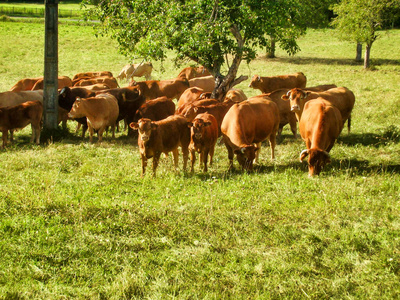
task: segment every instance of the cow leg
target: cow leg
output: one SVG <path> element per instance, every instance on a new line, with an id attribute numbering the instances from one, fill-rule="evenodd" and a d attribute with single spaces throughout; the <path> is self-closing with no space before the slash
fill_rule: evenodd
<path id="1" fill-rule="evenodd" d="M 91 144 L 93 140 L 94 128 L 93 130 L 92 126 L 88 125 L 89 133 L 89 141 Z"/>
<path id="2" fill-rule="evenodd" d="M 262 143 L 260 142 L 255 144 L 257 145 L 256 146 L 258 149 L 256 152 L 255 162 L 258 163 L 259 159 L 259 157 L 261 149 L 261 145 Z"/>
<path id="3" fill-rule="evenodd" d="M 77 133 L 81 127 L 82 124 L 78 122 L 75 129 L 75 133 Z"/>
<path id="4" fill-rule="evenodd" d="M 228 143 L 224 141 L 228 152 L 229 165 L 228 169 L 230 170 L 233 169 L 233 162 L 234 154 L 233 149 L 227 144 Z"/>
<path id="5" fill-rule="evenodd" d="M 86 131 L 88 130 L 88 125 L 83 124 L 82 127 L 82 139 L 84 139 Z"/>
<path id="6" fill-rule="evenodd" d="M 199 168 L 201 168 L 204 160 L 203 155 L 204 155 L 202 150 L 199 155 Z"/>
<path id="7" fill-rule="evenodd" d="M 274 160 L 275 158 L 275 152 L 276 140 L 276 136 L 274 132 L 270 135 L 269 140 L 269 142 L 271 150 L 271 160 Z M 256 151 L 259 152 L 260 152 L 260 150 Z"/>
<path id="8" fill-rule="evenodd" d="M 206 149 L 202 151 L 203 157 L 204 166 L 203 171 L 206 172 L 208 171 L 207 164 L 208 157 L 209 151 L 209 149 Z"/>
<path id="9" fill-rule="evenodd" d="M 115 138 L 115 133 L 116 127 L 118 123 L 114 123 L 116 124 L 111 125 L 112 137 L 114 140 Z"/>
<path id="10" fill-rule="evenodd" d="M 183 171 L 186 172 L 187 164 L 189 153 L 188 147 L 187 146 L 185 147 L 180 147 L 182 148 L 183 158 Z"/>
<path id="11" fill-rule="evenodd" d="M 13 142 L 13 134 L 14 130 L 9 130 L 10 132 L 10 142 Z M 8 136 L 8 133 L 7 134 Z"/>
<path id="12" fill-rule="evenodd" d="M 3 141 L 2 146 L 3 149 L 6 147 L 8 135 L 8 130 L 3 130 L 2 133 L 2 143 Z"/>
<path id="13" fill-rule="evenodd" d="M 99 128 L 97 133 L 98 137 L 98 142 L 101 143 L 102 141 L 102 139 L 104 131 L 106 131 L 106 135 L 107 137 L 107 133 L 106 129 L 109 127 L 104 127 L 106 126 L 102 127 Z"/>
<path id="14" fill-rule="evenodd" d="M 177 147 L 176 149 L 172 151 L 173 155 L 174 165 L 176 171 L 178 168 L 179 152 Z"/>
<path id="15" fill-rule="evenodd" d="M 297 138 L 297 126 L 296 122 L 297 123 L 295 118 L 292 118 L 289 122 L 290 128 L 292 132 L 295 139 Z"/>
<path id="16" fill-rule="evenodd" d="M 159 161 L 161 153 L 162 152 L 158 152 L 154 154 L 153 159 L 153 177 L 156 177 L 156 171 Z"/>
<path id="17" fill-rule="evenodd" d="M 194 149 L 192 149 L 191 151 L 190 149 L 191 157 L 191 171 L 193 174 L 194 170 L 194 166 L 196 158 L 196 154 L 194 153 L 196 153 Z"/>
<path id="18" fill-rule="evenodd" d="M 215 143 L 214 145 L 212 145 L 209 151 L 210 159 L 210 166 L 213 165 L 213 159 L 215 147 Z"/>
<path id="19" fill-rule="evenodd" d="M 145 171 L 147 164 L 147 159 L 145 155 L 141 154 L 141 160 L 142 170 L 141 177 L 143 177 L 145 173 Z M 154 157 L 153 160 L 154 162 Z"/>

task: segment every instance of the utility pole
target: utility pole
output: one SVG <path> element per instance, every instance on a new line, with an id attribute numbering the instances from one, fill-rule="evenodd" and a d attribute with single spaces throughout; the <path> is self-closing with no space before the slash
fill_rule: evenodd
<path id="1" fill-rule="evenodd" d="M 45 39 L 44 62 L 44 91 L 43 95 L 44 109 L 44 128 L 52 130 L 57 128 L 58 124 L 58 0 L 45 0 Z"/>

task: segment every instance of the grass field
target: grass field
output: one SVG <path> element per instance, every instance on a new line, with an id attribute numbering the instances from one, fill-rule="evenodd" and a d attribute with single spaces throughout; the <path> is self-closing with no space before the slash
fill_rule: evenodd
<path id="1" fill-rule="evenodd" d="M 306 165 L 298 161 L 299 154 L 305 147 L 301 139 L 294 140 L 287 127 L 276 149 L 276 162 L 271 162 L 267 143 L 263 146 L 260 162 L 254 173 L 227 172 L 228 162 L 225 146 L 217 145 L 215 162 L 207 174 L 200 172 L 197 165 L 194 174 L 173 171 L 171 157 L 161 160 L 155 180 L 149 174 L 140 179 L 140 160 L 136 143 L 120 131 L 116 139 L 106 138 L 101 145 L 88 143 L 88 136 L 83 141 L 73 131 L 75 125 L 71 121 L 68 132 L 58 142 L 45 141 L 39 146 L 29 145 L 30 127 L 18 132 L 15 143 L 0 153 L 0 167 L 3 173 L 0 188 L 0 299 L 328 299 L 395 299 L 400 297 L 400 126 L 398 121 L 400 102 L 398 91 L 400 79 L 400 30 L 383 31 L 371 49 L 373 71 L 364 71 L 361 64 L 354 64 L 355 45 L 336 39 L 332 30 L 312 30 L 298 41 L 302 51 L 292 58 L 278 50 L 276 59 L 266 59 L 261 50 L 259 57 L 248 65 L 242 64 L 238 75 L 278 75 L 301 71 L 306 74 L 309 86 L 330 83 L 350 88 L 356 96 L 351 133 L 343 132 L 331 152 L 332 162 L 318 178 L 308 179 Z M 20 78 L 41 76 L 43 72 L 43 23 L 0 22 L 0 39 L 8 42 L 0 44 L 0 91 L 6 91 Z M 59 24 L 59 74 L 71 76 L 80 71 L 109 70 L 117 74 L 128 60 L 117 53 L 117 45 L 107 38 L 95 38 L 91 26 Z M 168 79 L 176 76 L 180 70 L 169 59 L 162 64 L 154 62 L 154 79 Z M 248 88 L 248 81 L 239 85 L 249 97 L 259 93 Z"/>

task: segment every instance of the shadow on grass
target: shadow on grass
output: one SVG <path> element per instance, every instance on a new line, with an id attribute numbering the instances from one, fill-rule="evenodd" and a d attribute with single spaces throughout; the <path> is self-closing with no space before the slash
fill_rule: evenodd
<path id="1" fill-rule="evenodd" d="M 300 65 L 318 64 L 323 65 L 356 65 L 363 66 L 364 61 L 358 62 L 353 59 L 340 58 L 327 58 L 305 57 L 280 57 L 272 59 L 263 56 L 258 59 L 263 60 L 271 60 L 284 63 L 288 63 Z M 376 58 L 371 60 L 371 66 L 390 65 L 400 65 L 400 60 L 392 59 L 384 59 Z"/>

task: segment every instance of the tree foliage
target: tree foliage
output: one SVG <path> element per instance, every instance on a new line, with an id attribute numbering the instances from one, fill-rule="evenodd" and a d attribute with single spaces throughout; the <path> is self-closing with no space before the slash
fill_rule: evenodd
<path id="1" fill-rule="evenodd" d="M 395 16 L 396 9 L 398 9 L 398 0 L 343 0 L 338 4 L 333 6 L 333 9 L 337 17 L 333 20 L 332 25 L 336 27 L 341 38 L 359 43 L 362 43 L 366 45 L 366 52 L 364 65 L 367 69 L 369 66 L 369 52 L 373 43 L 378 37 L 378 31 L 382 28 L 389 18 L 393 18 L 393 12 Z"/>
<path id="2" fill-rule="evenodd" d="M 128 57 L 140 57 L 156 60 L 164 60 L 167 56 L 168 51 L 174 51 L 177 65 L 189 60 L 205 66 L 220 82 L 226 88 L 230 88 L 234 83 L 238 67 L 242 60 L 249 62 L 256 57 L 256 50 L 260 47 L 266 48 L 269 36 L 273 35 L 282 48 L 290 54 L 295 54 L 299 49 L 295 39 L 305 31 L 305 27 L 297 26 L 295 21 L 302 18 L 302 7 L 299 0 L 282 0 L 276 1 L 258 0 L 108 0 L 101 0 L 97 6 L 89 10 L 89 14 L 99 19 L 98 34 L 106 34 L 117 40 L 120 46 L 120 51 Z M 222 75 L 223 70 L 226 75 Z"/>

